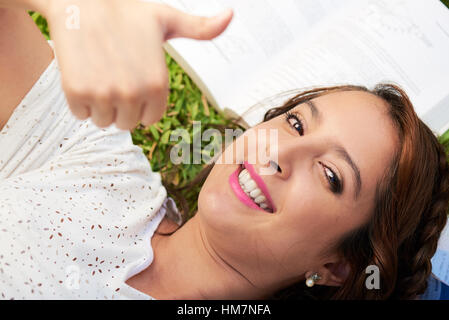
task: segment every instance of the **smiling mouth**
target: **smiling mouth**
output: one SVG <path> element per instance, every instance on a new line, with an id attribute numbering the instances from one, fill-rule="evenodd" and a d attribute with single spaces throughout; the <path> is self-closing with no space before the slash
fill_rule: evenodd
<path id="1" fill-rule="evenodd" d="M 246 162 L 240 165 L 240 171 L 238 175 L 238 181 L 241 188 L 250 200 L 255 205 L 259 208 L 267 212 L 272 213 L 274 212 L 274 207 L 272 203 L 271 199 L 262 180 L 257 174 L 252 166 Z"/>

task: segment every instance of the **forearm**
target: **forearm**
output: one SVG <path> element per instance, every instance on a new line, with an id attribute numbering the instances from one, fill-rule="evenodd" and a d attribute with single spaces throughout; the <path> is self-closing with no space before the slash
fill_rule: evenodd
<path id="1" fill-rule="evenodd" d="M 51 49 L 31 18 L 25 10 L 20 9 L 0 8 L 0 128 L 5 124 L 14 109 L 33 85 L 52 59 L 52 51 Z"/>
<path id="2" fill-rule="evenodd" d="M 49 7 L 51 1 L 54 1 L 52 0 L 0 0 L 0 8 L 20 9 L 36 11 L 43 13 L 45 12 L 45 8 Z"/>

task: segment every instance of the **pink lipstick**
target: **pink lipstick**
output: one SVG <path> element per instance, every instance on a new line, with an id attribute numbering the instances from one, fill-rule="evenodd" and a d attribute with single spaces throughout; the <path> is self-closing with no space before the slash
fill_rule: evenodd
<path id="1" fill-rule="evenodd" d="M 229 181 L 231 188 L 236 196 L 242 203 L 251 208 L 261 210 L 265 212 L 273 213 L 275 210 L 272 200 L 268 192 L 268 190 L 264 182 L 256 172 L 253 166 L 247 162 L 245 162 L 244 165 L 239 166 L 229 177 Z M 245 184 L 245 190 L 243 190 L 241 183 L 239 179 L 239 175 L 245 168 L 246 170 L 253 181 L 252 183 L 256 185 L 260 189 L 259 194 L 262 192 L 266 199 L 266 203 L 267 201 L 269 206 L 260 204 L 259 200 L 255 200 L 249 196 L 249 191 L 247 190 Z"/>
<path id="2" fill-rule="evenodd" d="M 245 169 L 247 169 L 251 177 L 256 183 L 259 188 L 265 196 L 267 198 L 269 205 L 273 210 L 273 212 L 277 210 L 275 208 L 271 197 L 266 186 L 266 185 L 262 179 L 257 173 L 253 165 L 245 161 L 244 164 Z"/>

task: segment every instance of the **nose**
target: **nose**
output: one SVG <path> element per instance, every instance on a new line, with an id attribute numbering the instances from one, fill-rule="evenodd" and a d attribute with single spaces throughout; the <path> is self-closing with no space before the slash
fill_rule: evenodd
<path id="1" fill-rule="evenodd" d="M 282 173 L 282 170 L 278 164 L 278 163 L 272 160 L 270 160 L 269 163 L 269 165 L 275 169 L 278 173 Z"/>
<path id="2" fill-rule="evenodd" d="M 268 174 L 273 175 L 271 174 L 275 174 L 281 177 L 283 177 L 283 171 L 277 161 L 273 160 L 269 160 L 268 163 L 261 167 L 269 168 L 269 170 L 267 170 Z"/>
<path id="3" fill-rule="evenodd" d="M 314 158 L 318 156 L 324 151 L 324 147 L 323 143 L 319 141 L 318 137 L 291 137 L 279 135 L 275 154 L 268 151 L 271 146 L 267 146 L 267 154 L 270 154 L 269 159 L 265 166 L 270 167 L 270 171 L 278 177 L 282 179 L 288 179 L 291 174 L 293 169 L 299 166 L 308 166 Z"/>

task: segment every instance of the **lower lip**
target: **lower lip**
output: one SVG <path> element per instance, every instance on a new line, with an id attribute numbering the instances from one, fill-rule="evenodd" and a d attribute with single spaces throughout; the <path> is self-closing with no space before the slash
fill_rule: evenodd
<path id="1" fill-rule="evenodd" d="M 240 171 L 240 167 L 233 172 L 229 178 L 229 183 L 234 193 L 241 202 L 247 206 L 251 208 L 260 210 L 264 212 L 267 212 L 264 210 L 254 203 L 252 199 L 244 192 L 239 183 L 239 179 L 238 178 Z"/>

